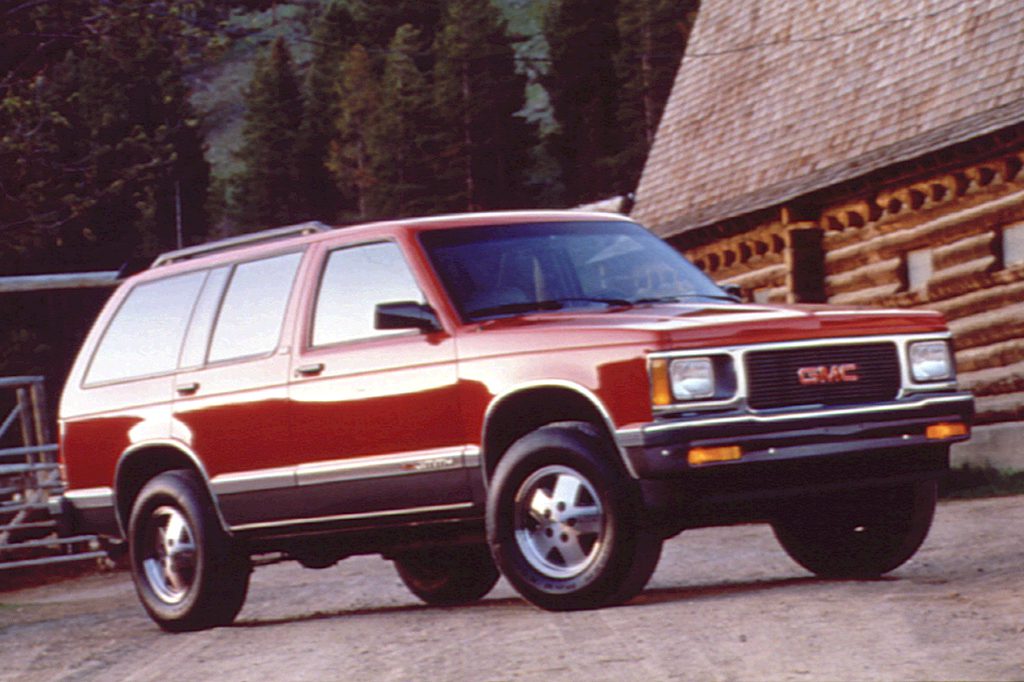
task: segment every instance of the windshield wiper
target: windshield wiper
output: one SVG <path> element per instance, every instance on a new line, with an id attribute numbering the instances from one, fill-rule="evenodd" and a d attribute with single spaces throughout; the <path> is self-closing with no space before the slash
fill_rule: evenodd
<path id="1" fill-rule="evenodd" d="M 565 297 L 557 299 L 550 299 L 538 301 L 522 302 L 514 302 L 481 308 L 470 311 L 465 315 L 471 318 L 499 315 L 543 311 L 560 310 L 566 307 L 566 304 L 574 302 L 586 302 L 601 303 L 611 307 L 631 307 L 634 303 L 625 299 L 594 297 Z"/>
<path id="2" fill-rule="evenodd" d="M 686 299 L 700 299 L 719 300 L 733 302 L 740 302 L 740 298 L 727 294 L 684 293 L 675 295 L 656 297 L 647 297 L 638 299 L 632 302 L 635 304 L 646 303 L 668 303 L 679 302 Z"/>
<path id="3" fill-rule="evenodd" d="M 602 303 L 612 307 L 631 307 L 633 302 L 623 298 L 605 297 L 563 297 L 556 300 L 563 303 L 568 302 L 589 302 Z"/>

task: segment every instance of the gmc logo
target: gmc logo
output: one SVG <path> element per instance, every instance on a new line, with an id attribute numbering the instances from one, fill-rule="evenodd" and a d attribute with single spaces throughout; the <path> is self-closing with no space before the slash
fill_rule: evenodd
<path id="1" fill-rule="evenodd" d="M 827 366 L 801 367 L 797 371 L 797 376 L 801 385 L 814 385 L 858 382 L 860 377 L 856 374 L 858 367 L 855 363 L 847 363 Z"/>

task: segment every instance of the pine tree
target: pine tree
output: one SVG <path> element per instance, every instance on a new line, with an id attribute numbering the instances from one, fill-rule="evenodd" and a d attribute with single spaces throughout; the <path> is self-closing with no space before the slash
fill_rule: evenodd
<path id="1" fill-rule="evenodd" d="M 488 0 L 449 0 L 435 44 L 434 95 L 435 108 L 441 117 L 441 133 L 438 171 L 440 208 L 448 210 L 469 210 L 517 207 L 529 201 L 525 186 L 529 162 L 528 152 L 535 140 L 535 131 L 518 113 L 524 105 L 525 78 L 516 72 L 514 52 L 501 15 Z"/>
<path id="2" fill-rule="evenodd" d="M 338 100 L 335 89 L 340 76 L 342 58 L 358 40 L 358 26 L 344 2 L 336 0 L 329 4 L 315 24 L 312 38 L 314 45 L 313 57 L 305 78 L 304 110 L 298 145 L 301 179 L 300 185 L 311 217 L 329 222 L 335 220 L 340 213 L 353 208 L 352 198 L 342 194 L 327 167 L 330 144 L 335 135 L 335 122 L 339 115 Z"/>
<path id="3" fill-rule="evenodd" d="M 371 128 L 370 153 L 377 183 L 369 191 L 370 213 L 383 216 L 398 216 L 428 212 L 434 204 L 431 167 L 432 133 L 436 128 L 429 80 L 416 64 L 417 58 L 425 49 L 421 32 L 409 23 L 399 28 L 389 46 L 382 79 L 380 110 Z"/>
<path id="4" fill-rule="evenodd" d="M 587 0 L 556 0 L 550 7 L 544 23 L 544 33 L 550 48 L 550 69 L 542 81 L 549 94 L 558 128 L 547 140 L 549 151 L 560 165 L 566 190 L 565 202 L 571 205 L 599 199 L 631 189 L 616 160 L 624 144 L 618 125 L 620 90 L 612 58 L 619 46 L 616 24 L 616 3 Z"/>
<path id="5" fill-rule="evenodd" d="M 0 202 L 4 241 L 23 254 L 55 243 L 55 254 L 68 268 L 115 267 L 137 250 L 148 254 L 176 245 L 179 218 L 185 241 L 205 233 L 204 207 L 209 174 L 195 117 L 182 76 L 189 27 L 180 14 L 154 11 L 150 3 L 134 0 L 117 3 L 84 2 L 22 3 L 5 18 L 4 32 L 31 29 L 13 42 L 16 51 L 0 50 L 3 73 L 0 96 L 0 184 L 12 201 Z M 195 3 L 182 3 L 181 11 L 189 11 Z"/>
<path id="6" fill-rule="evenodd" d="M 615 56 L 616 70 L 621 87 L 619 119 L 626 138 L 620 164 L 629 187 L 635 187 L 655 134 L 692 26 L 696 16 L 699 0 L 620 0 L 617 24 L 621 47 Z"/>
<path id="7" fill-rule="evenodd" d="M 231 200 L 233 215 L 245 231 L 297 222 L 309 218 L 309 209 L 304 203 L 300 192 L 301 178 L 297 140 L 302 118 L 302 102 L 290 52 L 282 38 L 277 38 L 268 54 L 257 61 L 253 77 L 245 94 L 247 109 L 243 131 L 243 145 L 238 154 L 245 168 L 235 179 Z"/>
<path id="8" fill-rule="evenodd" d="M 357 44 L 346 55 L 341 65 L 340 79 L 335 89 L 335 94 L 338 100 L 338 114 L 335 120 L 336 136 L 331 143 L 327 164 L 342 192 L 354 196 L 357 214 L 361 219 L 369 216 L 369 192 L 377 182 L 370 153 L 372 128 L 380 110 L 380 94 L 379 85 L 373 72 L 369 54 L 363 46 Z"/>
<path id="9" fill-rule="evenodd" d="M 430 45 L 434 38 L 442 13 L 443 0 L 391 0 L 384 2 L 377 0 L 344 0 L 358 26 L 358 42 L 364 45 L 371 54 L 380 52 L 386 48 L 400 27 L 409 24 L 420 32 L 425 45 Z"/>

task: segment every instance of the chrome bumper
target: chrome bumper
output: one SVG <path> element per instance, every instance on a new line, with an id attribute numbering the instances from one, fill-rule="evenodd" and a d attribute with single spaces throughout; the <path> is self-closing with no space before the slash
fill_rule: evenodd
<path id="1" fill-rule="evenodd" d="M 683 475 L 690 471 L 712 467 L 734 467 L 756 462 L 760 463 L 862 452 L 944 445 L 965 440 L 968 436 L 955 436 L 937 440 L 926 436 L 927 426 L 941 422 L 955 421 L 969 424 L 973 418 L 974 404 L 970 392 L 932 394 L 874 405 L 770 412 L 706 415 L 675 418 L 652 422 L 637 428 L 618 430 L 616 438 L 638 478 L 665 478 Z M 739 447 L 743 455 L 735 459 L 692 466 L 688 463 L 688 453 L 693 448 L 732 447 Z"/>

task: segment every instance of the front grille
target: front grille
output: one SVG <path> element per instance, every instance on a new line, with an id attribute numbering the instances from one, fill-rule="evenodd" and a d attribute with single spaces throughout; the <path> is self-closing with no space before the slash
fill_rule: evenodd
<path id="1" fill-rule="evenodd" d="M 748 380 L 749 405 L 756 409 L 763 409 L 810 405 L 840 405 L 861 404 L 891 400 L 897 396 L 901 384 L 899 363 L 895 344 L 885 342 L 867 344 L 756 351 L 747 353 L 745 363 Z M 845 366 L 848 381 L 841 380 L 839 368 Z M 801 383 L 801 370 L 805 381 Z M 849 380 L 851 374 L 856 380 Z"/>

